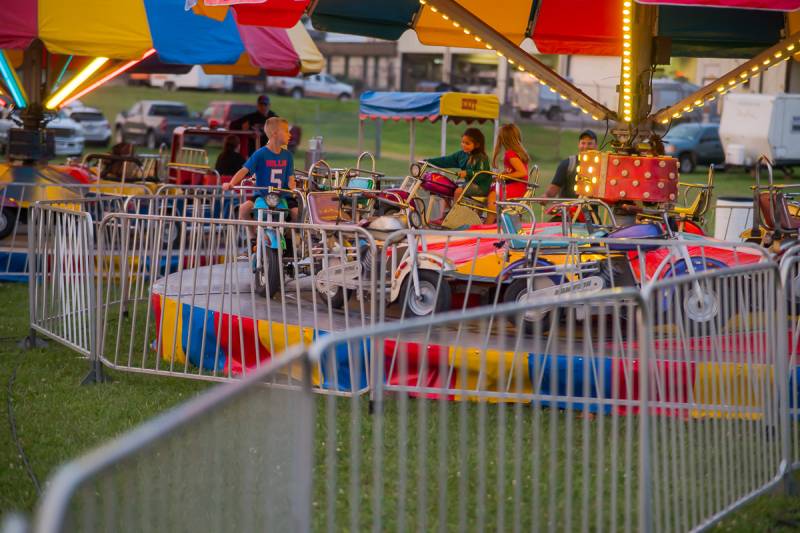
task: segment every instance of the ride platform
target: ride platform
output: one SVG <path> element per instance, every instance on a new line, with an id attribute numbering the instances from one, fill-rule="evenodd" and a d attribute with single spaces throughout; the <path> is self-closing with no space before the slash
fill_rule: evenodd
<path id="1" fill-rule="evenodd" d="M 419 328 L 396 335 L 377 335 L 360 341 L 340 343 L 322 358 L 313 379 L 317 389 L 340 392 L 356 392 L 368 388 L 375 347 L 371 340 L 380 340 L 384 359 L 384 384 L 420 389 L 420 395 L 443 395 L 450 398 L 481 392 L 488 401 L 529 401 L 534 394 L 554 394 L 575 399 L 558 402 L 558 408 L 609 412 L 615 409 L 630 413 L 639 395 L 641 362 L 639 341 L 621 335 L 626 330 L 609 323 L 604 341 L 595 339 L 599 327 L 596 318 L 586 327 L 576 325 L 570 341 L 564 326 L 537 336 L 517 335 L 507 319 L 477 325 L 454 322 L 446 328 Z M 164 362 L 188 364 L 216 375 L 241 376 L 295 345 L 310 345 L 319 337 L 373 325 L 368 299 L 353 298 L 345 309 L 334 309 L 311 286 L 310 280 L 289 281 L 273 300 L 251 292 L 252 274 L 247 263 L 205 266 L 177 272 L 155 281 L 150 300 L 161 337 L 159 355 Z M 750 406 L 758 413 L 763 400 L 758 392 L 775 378 L 764 352 L 767 335 L 746 327 L 741 331 L 728 330 L 717 335 L 687 338 L 677 334 L 659 336 L 653 341 L 651 366 L 653 399 L 683 406 L 671 413 L 683 417 L 723 416 L 706 405 L 728 404 Z M 401 320 L 396 310 L 388 308 L 385 323 Z M 581 403 L 579 398 L 593 398 L 591 405 Z"/>

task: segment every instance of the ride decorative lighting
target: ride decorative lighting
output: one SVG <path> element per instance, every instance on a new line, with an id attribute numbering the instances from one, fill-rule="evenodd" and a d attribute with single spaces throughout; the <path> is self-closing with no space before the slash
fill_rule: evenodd
<path id="1" fill-rule="evenodd" d="M 623 201 L 639 201 L 651 203 L 675 203 L 678 193 L 679 161 L 672 157 L 658 157 L 618 154 L 591 150 L 580 155 L 580 164 L 576 168 L 576 188 L 582 195 L 613 203 Z"/>
<path id="2" fill-rule="evenodd" d="M 571 106 L 578 109 L 584 114 L 588 114 L 589 111 L 580 106 L 577 102 L 571 100 L 556 89 L 540 79 L 536 77 L 532 72 L 528 74 L 534 81 L 538 81 L 541 85 L 546 86 L 552 92 L 557 94 L 562 100 L 569 101 Z M 461 24 L 450 17 L 443 13 L 437 8 L 431 5 L 429 8 L 433 13 L 438 13 L 443 20 L 448 21 L 456 28 L 461 28 L 465 34 L 469 35 L 473 33 Z M 494 50 L 494 47 L 489 43 L 485 43 L 484 46 L 487 50 Z M 480 44 L 484 41 L 478 36 L 474 34 L 474 40 Z M 507 57 L 501 52 L 495 49 L 495 54 L 501 58 Z M 424 6 L 428 5 L 427 0 L 419 0 L 420 5 Z M 520 65 L 516 68 L 521 72 L 526 72 L 525 68 Z M 512 59 L 507 58 L 508 63 L 513 66 L 515 63 Z M 593 120 L 600 120 L 596 115 L 592 115 Z"/>
<path id="3" fill-rule="evenodd" d="M 27 103 L 25 95 L 16 73 L 7 56 L 5 51 L 0 51 L 0 73 L 11 97 L 18 108 L 22 108 L 26 107 Z"/>
<path id="4" fill-rule="evenodd" d="M 128 70 L 142 61 L 156 53 L 156 49 L 149 49 L 141 58 L 127 62 L 115 69 L 98 80 L 89 85 L 78 92 L 70 96 L 61 103 L 59 107 L 63 107 L 87 94 Z"/>
<path id="5" fill-rule="evenodd" d="M 622 90 L 623 94 L 622 109 L 622 114 L 623 120 L 627 123 L 631 123 L 633 116 L 633 83 L 631 78 L 632 52 L 632 35 L 633 5 L 632 0 L 624 0 L 622 6 L 623 55 L 622 58 Z"/>
<path id="6" fill-rule="evenodd" d="M 103 57 L 99 57 L 94 59 L 51 97 L 46 103 L 46 107 L 51 110 L 55 109 L 78 87 L 82 84 L 93 74 L 109 61 L 109 58 Z"/>
<path id="7" fill-rule="evenodd" d="M 657 112 L 653 119 L 663 124 L 668 124 L 672 118 L 680 118 L 683 114 L 691 111 L 715 100 L 717 96 L 721 96 L 758 76 L 763 72 L 790 59 L 800 46 L 800 32 L 796 32 L 788 38 L 763 52 L 738 67 L 719 79 L 688 98 L 670 107 Z"/>

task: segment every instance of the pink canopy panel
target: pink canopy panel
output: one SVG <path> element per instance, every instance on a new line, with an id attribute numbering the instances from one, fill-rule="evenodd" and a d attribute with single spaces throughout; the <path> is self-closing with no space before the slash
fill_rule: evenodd
<path id="1" fill-rule="evenodd" d="M 746 9 L 757 9 L 781 11 L 794 11 L 800 9 L 800 0 L 635 0 L 639 3 L 644 4 L 667 5 L 685 6 L 708 7 L 716 7 Z"/>

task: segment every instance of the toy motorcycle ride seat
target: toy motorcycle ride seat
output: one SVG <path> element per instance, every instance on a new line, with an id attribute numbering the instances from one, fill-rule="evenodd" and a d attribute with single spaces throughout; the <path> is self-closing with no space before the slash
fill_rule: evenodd
<path id="1" fill-rule="evenodd" d="M 429 171 L 424 174 L 421 179 L 421 188 L 434 195 L 447 198 L 453 198 L 457 185 L 449 178 L 438 172 L 431 172 Z"/>
<path id="2" fill-rule="evenodd" d="M 404 202 L 408 200 L 409 195 L 409 191 L 403 189 L 397 188 L 392 188 L 390 189 L 386 189 L 379 192 L 378 196 L 383 199 L 395 202 L 402 201 Z"/>
<path id="3" fill-rule="evenodd" d="M 608 245 L 609 249 L 617 251 L 634 251 L 638 250 L 645 251 L 652 250 L 661 247 L 653 244 L 645 245 L 638 244 L 636 240 L 653 239 L 663 239 L 666 235 L 660 224 L 645 223 L 643 224 L 635 224 L 623 227 L 608 233 L 608 238 L 613 239 L 630 239 L 630 244 L 626 243 L 613 243 Z"/>

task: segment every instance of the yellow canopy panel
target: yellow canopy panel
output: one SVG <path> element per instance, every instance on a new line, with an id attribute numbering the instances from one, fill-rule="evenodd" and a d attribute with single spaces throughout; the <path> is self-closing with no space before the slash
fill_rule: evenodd
<path id="1" fill-rule="evenodd" d="M 153 47 L 145 9 L 145 3 L 140 0 L 82 0 L 78 10 L 74 2 L 62 0 L 39 0 L 38 16 L 39 36 L 51 53 L 71 54 L 93 57 L 106 57 L 118 59 L 137 59 Z"/>
<path id="2" fill-rule="evenodd" d="M 476 94 L 453 92 L 449 92 L 441 95 L 440 106 L 440 114 L 452 117 L 458 117 L 484 119 L 494 120 L 499 118 L 500 106 L 497 96 L 493 94 Z"/>
<path id="3" fill-rule="evenodd" d="M 459 0 L 460 4 L 466 9 L 500 32 L 508 39 L 519 45 L 525 37 L 532 6 L 532 0 L 511 0 L 500 2 L 495 2 L 484 0 Z M 428 45 L 477 48 L 482 48 L 483 44 L 476 42 L 472 34 L 468 35 L 464 33 L 463 28 L 454 26 L 450 20 L 443 19 L 440 13 L 433 12 L 430 6 L 425 5 L 414 28 L 421 43 Z"/>
<path id="4" fill-rule="evenodd" d="M 287 30 L 288 36 L 293 46 L 301 61 L 301 72 L 305 74 L 316 73 L 321 72 L 325 67 L 325 59 L 310 36 L 308 32 L 300 21 L 295 26 Z"/>

